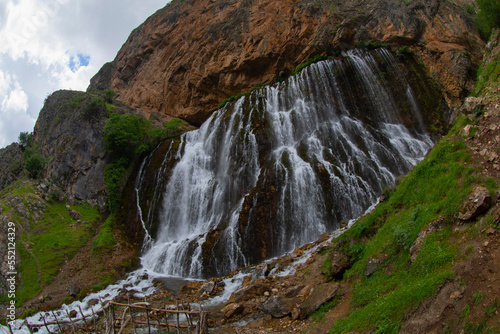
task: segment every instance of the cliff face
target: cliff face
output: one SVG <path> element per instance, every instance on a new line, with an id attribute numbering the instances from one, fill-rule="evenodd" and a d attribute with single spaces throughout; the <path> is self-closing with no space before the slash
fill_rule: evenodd
<path id="1" fill-rule="evenodd" d="M 254 0 L 235 1 L 231 0 L 190 0 L 171 3 L 156 13 L 134 31 L 118 53 L 114 61 L 105 65 L 91 81 L 89 90 L 110 88 L 118 92 L 120 99 L 126 103 L 149 112 L 159 112 L 185 119 L 196 124 L 202 123 L 222 100 L 261 83 L 266 83 L 290 73 L 296 66 L 315 54 L 331 54 L 350 47 L 360 41 L 378 41 L 390 44 L 395 49 L 405 45 L 414 51 L 444 92 L 448 104 L 456 107 L 472 88 L 475 66 L 480 60 L 483 43 L 475 32 L 470 15 L 464 9 L 467 0 L 456 4 L 437 0 L 410 2 L 383 0 L 330 1 Z"/>
<path id="2" fill-rule="evenodd" d="M 91 115 L 92 109 L 88 107 L 92 97 L 82 92 L 70 91 L 59 91 L 52 94 L 46 101 L 40 113 L 34 129 L 33 139 L 35 144 L 40 149 L 45 162 L 44 177 L 57 186 L 64 197 L 85 200 L 104 208 L 105 204 L 105 189 L 104 180 L 105 154 L 103 148 L 102 131 L 107 118 L 105 109 L 96 108 L 95 114 Z"/>
<path id="3" fill-rule="evenodd" d="M 12 144 L 0 150 L 0 191 L 6 187 L 21 176 L 24 170 L 23 165 L 23 160 L 22 151 L 18 143 L 12 143 Z"/>

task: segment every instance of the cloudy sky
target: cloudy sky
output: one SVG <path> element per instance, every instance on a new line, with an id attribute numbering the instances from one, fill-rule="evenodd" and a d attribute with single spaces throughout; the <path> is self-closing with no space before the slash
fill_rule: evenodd
<path id="1" fill-rule="evenodd" d="M 0 0 L 0 149 L 17 140 L 19 133 L 25 131 L 32 132 L 33 128 L 45 98 L 56 90 L 63 89 L 86 90 L 90 79 L 104 63 L 113 60 L 120 47 L 126 40 L 131 31 L 157 10 L 165 6 L 168 1 L 162 0 Z"/>

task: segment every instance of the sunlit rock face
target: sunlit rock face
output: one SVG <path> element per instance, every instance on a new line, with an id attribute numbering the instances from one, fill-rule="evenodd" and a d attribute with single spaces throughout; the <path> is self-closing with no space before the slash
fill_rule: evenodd
<path id="1" fill-rule="evenodd" d="M 457 4 L 435 0 L 417 1 L 372 0 L 336 1 L 246 0 L 242 1 L 224 0 L 193 0 L 189 1 L 175 1 L 153 15 L 143 24 L 133 31 L 113 62 L 106 64 L 92 80 L 89 89 L 114 89 L 123 102 L 148 112 L 157 112 L 183 118 L 200 126 L 216 109 L 217 104 L 228 97 L 247 90 L 259 83 L 268 83 L 289 73 L 298 65 L 316 54 L 331 54 L 351 47 L 360 41 L 377 41 L 389 44 L 395 51 L 404 46 L 414 51 L 418 59 L 440 86 L 449 106 L 459 105 L 472 88 L 475 77 L 474 69 L 480 60 L 484 44 L 475 32 L 471 15 L 464 10 L 468 0 L 456 0 Z"/>

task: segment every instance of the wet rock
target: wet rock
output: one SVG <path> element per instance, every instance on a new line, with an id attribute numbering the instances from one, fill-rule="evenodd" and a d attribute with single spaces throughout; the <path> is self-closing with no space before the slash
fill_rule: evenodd
<path id="1" fill-rule="evenodd" d="M 76 298 L 76 297 L 80 291 L 80 289 L 78 287 L 74 286 L 69 286 L 67 290 L 69 296 Z"/>
<path id="2" fill-rule="evenodd" d="M 490 208 L 492 200 L 491 196 L 487 188 L 479 186 L 473 192 L 466 201 L 462 207 L 459 213 L 458 218 L 465 221 L 471 220 L 480 214 L 484 212 Z"/>
<path id="3" fill-rule="evenodd" d="M 269 292 L 271 290 L 268 285 L 261 283 L 256 283 L 245 286 L 234 292 L 231 298 L 234 302 L 239 303 L 252 299 L 263 296 L 265 292 Z"/>
<path id="4" fill-rule="evenodd" d="M 238 303 L 231 303 L 222 309 L 221 311 L 227 319 L 228 318 L 240 314 L 243 310 L 244 309 L 242 305 Z"/>
<path id="5" fill-rule="evenodd" d="M 304 319 L 311 313 L 318 309 L 320 306 L 329 301 L 334 297 L 338 291 L 339 287 L 338 283 L 333 284 L 331 283 L 327 283 L 317 286 L 313 291 L 299 307 L 292 313 L 292 317 L 294 320 L 299 319 Z"/>
<path id="6" fill-rule="evenodd" d="M 426 226 L 423 230 L 419 232 L 415 241 L 411 247 L 410 248 L 410 263 L 413 263 L 416 259 L 425 239 L 427 235 L 438 229 L 440 229 L 444 220 L 444 217 L 439 217 L 436 221 L 432 222 Z"/>
<path id="7" fill-rule="evenodd" d="M 318 238 L 317 243 L 322 243 L 328 240 L 330 236 L 330 234 L 328 233 L 325 233 L 321 234 Z"/>
<path id="8" fill-rule="evenodd" d="M 273 296 L 268 299 L 259 306 L 260 310 L 267 314 L 268 314 L 275 318 L 280 318 L 285 316 L 291 313 L 295 306 L 298 301 L 294 298 L 284 298 L 281 296 Z"/>
<path id="9" fill-rule="evenodd" d="M 88 305 L 91 306 L 97 305 L 99 302 L 99 300 L 97 299 L 91 299 L 90 301 L 89 299 Z"/>
<path id="10" fill-rule="evenodd" d="M 206 294 L 210 294 L 214 291 L 215 287 L 215 283 L 214 281 L 210 281 L 206 283 L 202 285 L 203 286 L 199 289 L 198 294 L 201 295 Z"/>

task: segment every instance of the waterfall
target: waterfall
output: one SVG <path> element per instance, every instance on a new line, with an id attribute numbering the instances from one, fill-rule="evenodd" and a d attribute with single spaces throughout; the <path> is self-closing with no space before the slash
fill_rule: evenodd
<path id="1" fill-rule="evenodd" d="M 186 277 L 222 276 L 233 270 L 292 250 L 296 247 L 316 239 L 321 233 L 334 231 L 344 221 L 358 216 L 376 200 L 386 186 L 393 185 L 397 177 L 406 173 L 422 158 L 433 144 L 423 125 L 417 101 L 397 62 L 387 50 L 364 51 L 355 49 L 338 58 L 313 64 L 284 82 L 260 88 L 215 112 L 199 129 L 185 134 L 176 142 L 170 142 L 159 148 L 145 160 L 136 183 L 138 208 L 141 220 L 151 238 L 145 245 L 142 263 L 145 268 L 162 274 Z"/>

